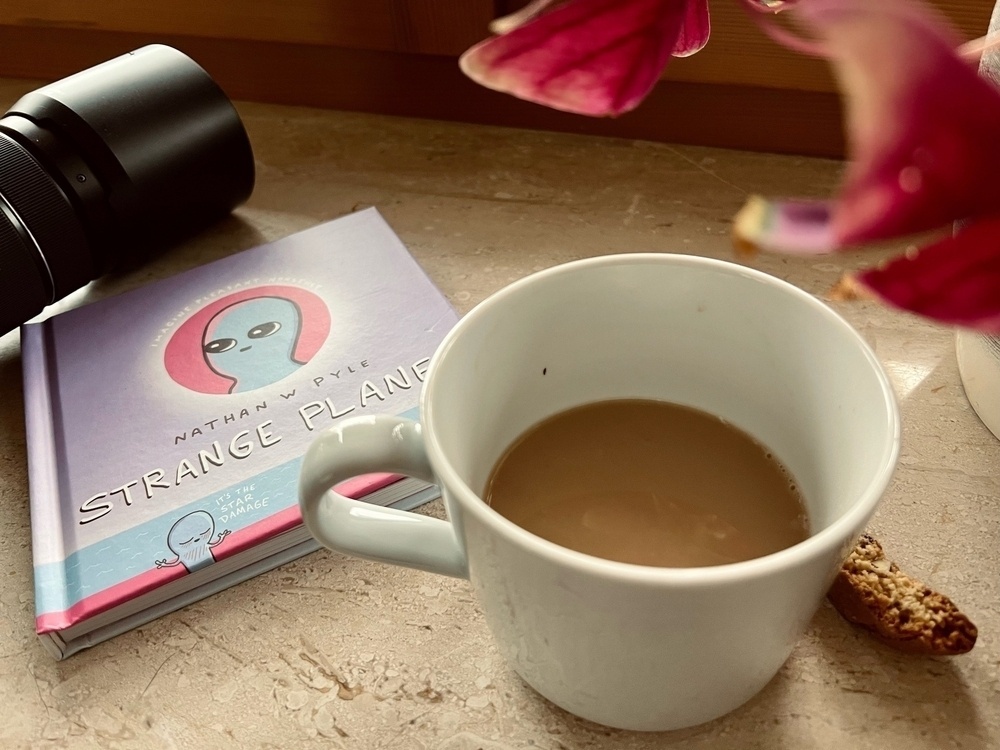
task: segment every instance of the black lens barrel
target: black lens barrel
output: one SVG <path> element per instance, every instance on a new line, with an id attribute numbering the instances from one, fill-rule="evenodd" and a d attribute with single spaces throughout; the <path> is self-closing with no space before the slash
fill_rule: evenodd
<path id="1" fill-rule="evenodd" d="M 141 259 L 149 252 L 164 248 L 225 215 L 250 196 L 254 183 L 254 161 L 249 139 L 236 110 L 219 86 L 199 65 L 178 50 L 162 45 L 149 45 L 31 92 L 19 99 L 0 120 L 0 197 L 7 207 L 0 222 L 0 335 L 38 313 L 42 307 L 78 288 L 125 260 Z M 14 286 L 30 288 L 30 294 L 12 295 Z M 32 268 L 38 278 L 27 279 Z"/>

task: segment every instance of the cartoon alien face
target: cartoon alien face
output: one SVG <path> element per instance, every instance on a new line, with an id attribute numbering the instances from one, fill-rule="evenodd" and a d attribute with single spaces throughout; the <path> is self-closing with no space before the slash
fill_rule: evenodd
<path id="1" fill-rule="evenodd" d="M 262 297 L 236 303 L 219 312 L 207 325 L 203 338 L 203 351 L 207 362 L 214 371 L 236 381 L 229 392 L 244 392 L 274 383 L 295 371 L 301 365 L 292 357 L 301 328 L 301 317 L 298 307 L 289 300 L 273 297 Z"/>
<path id="2" fill-rule="evenodd" d="M 215 530 L 215 523 L 213 517 L 207 511 L 195 511 L 184 516 L 174 523 L 167 535 L 167 546 L 189 569 L 207 557 L 207 562 L 211 562 L 211 553 L 209 545 Z"/>

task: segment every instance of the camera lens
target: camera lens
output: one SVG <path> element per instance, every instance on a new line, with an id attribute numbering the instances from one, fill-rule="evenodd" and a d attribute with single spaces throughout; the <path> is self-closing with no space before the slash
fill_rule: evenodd
<path id="1" fill-rule="evenodd" d="M 254 185 L 254 162 L 249 140 L 237 112 L 222 90 L 201 67 L 177 49 L 153 44 L 25 94 L 0 119 L 0 336 L 41 312 L 43 308 L 124 262 L 137 262 L 219 219 L 248 198 Z"/>

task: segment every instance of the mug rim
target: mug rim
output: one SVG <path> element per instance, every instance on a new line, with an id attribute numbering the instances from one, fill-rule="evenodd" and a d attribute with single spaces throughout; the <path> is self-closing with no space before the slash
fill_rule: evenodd
<path id="1" fill-rule="evenodd" d="M 593 575 L 636 583 L 684 585 L 726 584 L 758 577 L 804 564 L 843 546 L 863 529 L 877 507 L 897 468 L 901 439 L 901 422 L 898 402 L 887 373 L 867 342 L 845 318 L 813 295 L 789 282 L 765 272 L 728 261 L 695 255 L 666 253 L 624 253 L 602 255 L 565 262 L 530 274 L 503 287 L 473 307 L 448 333 L 431 358 L 425 383 L 420 396 L 420 415 L 428 457 L 438 482 L 458 501 L 463 510 L 519 546 L 527 547 L 551 562 Z M 762 282 L 796 298 L 845 331 L 867 361 L 880 386 L 888 417 L 885 442 L 876 472 L 864 490 L 848 509 L 822 530 L 791 546 L 750 560 L 711 566 L 674 568 L 642 565 L 605 559 L 559 545 L 522 528 L 493 509 L 467 484 L 450 463 L 433 429 L 434 409 L 430 396 L 440 363 L 463 332 L 479 318 L 525 287 L 545 282 L 547 278 L 594 266 L 634 265 L 643 263 L 707 267 Z"/>

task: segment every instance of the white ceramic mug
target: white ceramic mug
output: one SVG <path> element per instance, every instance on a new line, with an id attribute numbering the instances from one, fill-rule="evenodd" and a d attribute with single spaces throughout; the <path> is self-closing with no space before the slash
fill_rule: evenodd
<path id="1" fill-rule="evenodd" d="M 350 418 L 322 434 L 309 449 L 301 471 L 300 502 L 306 526 L 324 546 L 362 557 L 470 579 L 499 648 L 523 679 L 558 706 L 594 722 L 634 730 L 667 730 L 701 723 L 733 710 L 758 692 L 783 664 L 888 484 L 898 456 L 899 416 L 890 383 L 869 347 L 845 321 L 817 299 L 780 279 L 730 263 L 680 255 L 631 254 L 593 258 L 554 267 L 514 283 L 477 306 L 451 331 L 432 359 L 421 400 L 420 423 L 386 417 Z M 813 535 L 795 546 L 758 559 L 714 567 L 679 569 L 647 567 L 605 560 L 563 548 L 523 530 L 489 508 L 480 497 L 492 467 L 508 445 L 539 420 L 577 405 L 613 398 L 661 399 L 719 414 L 770 447 L 796 477 L 807 507 Z M 348 477 L 373 471 L 400 472 L 436 483 L 441 489 L 449 521 L 365 505 L 327 490 Z"/>

